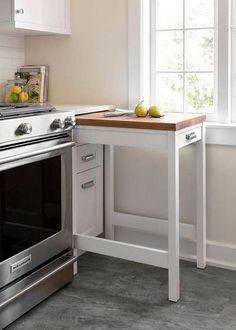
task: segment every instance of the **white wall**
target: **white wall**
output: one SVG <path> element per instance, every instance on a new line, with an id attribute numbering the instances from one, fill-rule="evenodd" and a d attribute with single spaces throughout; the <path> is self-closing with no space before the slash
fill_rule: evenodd
<path id="1" fill-rule="evenodd" d="M 127 83 L 127 0 L 121 0 L 117 1 L 111 0 L 72 0 L 71 3 L 72 36 L 68 37 L 56 36 L 38 37 L 34 38 L 26 37 L 26 60 L 27 64 L 38 64 L 45 63 L 50 65 L 50 86 L 49 95 L 51 102 L 68 103 L 101 103 L 118 104 L 126 107 L 128 90 Z"/>
<path id="2" fill-rule="evenodd" d="M 37 64 L 44 63 L 49 64 L 51 69 L 50 86 L 50 101 L 66 103 L 113 103 L 121 107 L 126 107 L 128 103 L 128 87 L 127 6 L 127 0 L 72 0 L 72 37 L 26 37 L 26 64 Z M 235 200 L 236 174 L 236 149 L 232 147 L 207 146 L 207 237 L 209 241 L 208 248 L 208 257 L 213 263 L 236 267 L 236 204 Z M 117 210 L 150 216 L 167 217 L 167 198 L 166 155 L 149 150 L 122 148 L 116 148 L 115 175 L 116 193 L 115 204 Z M 183 221 L 189 223 L 195 223 L 195 194 L 194 190 L 195 170 L 195 159 L 194 146 L 181 151 L 180 202 L 180 214 Z M 145 235 L 140 235 L 128 233 L 128 236 L 119 230 L 117 234 L 119 238 L 142 242 L 154 246 L 162 245 L 163 239 Z M 182 244 L 183 254 L 195 254 L 194 247 Z"/>
<path id="3" fill-rule="evenodd" d="M 0 36 L 0 103 L 3 99 L 4 87 L 4 82 L 6 82 L 6 80 L 12 79 L 14 78 L 14 74 L 16 71 L 17 67 L 24 64 L 24 38 L 22 37 L 14 37 Z"/>
<path id="4" fill-rule="evenodd" d="M 156 153 L 155 150 L 147 150 L 127 148 L 117 148 L 115 165 L 116 177 L 116 195 L 115 204 L 117 211 L 153 217 L 157 217 L 163 219 L 167 218 L 167 155 L 164 151 Z M 236 214 L 235 191 L 236 183 L 236 149 L 233 147 L 207 146 L 207 236 L 208 240 L 223 243 L 232 244 L 236 244 Z M 186 223 L 194 223 L 195 219 L 196 203 L 195 204 L 196 196 L 194 187 L 195 181 L 195 146 L 181 149 L 180 158 L 180 219 Z M 148 186 L 148 190 L 144 189 Z"/>

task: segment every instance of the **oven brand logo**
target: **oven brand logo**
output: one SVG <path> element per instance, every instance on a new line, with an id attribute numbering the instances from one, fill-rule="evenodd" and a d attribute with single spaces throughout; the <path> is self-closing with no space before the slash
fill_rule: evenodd
<path id="1" fill-rule="evenodd" d="M 31 263 L 32 259 L 32 255 L 28 255 L 28 256 L 11 265 L 10 268 L 10 272 L 12 273 L 16 271 L 30 263 Z"/>

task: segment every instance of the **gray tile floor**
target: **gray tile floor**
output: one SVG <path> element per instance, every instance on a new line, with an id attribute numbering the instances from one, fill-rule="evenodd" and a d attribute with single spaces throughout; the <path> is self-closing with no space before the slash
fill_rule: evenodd
<path id="1" fill-rule="evenodd" d="M 52 296 L 6 329 L 11 330 L 59 330 L 63 329 L 98 330 L 124 329 L 137 330 L 190 330 L 200 330 L 204 329 L 217 330 L 221 329 L 230 330 L 236 330 L 236 272 L 210 267 L 203 271 L 196 269 L 195 264 L 185 262 L 181 262 L 181 300 L 176 304 L 167 301 L 167 271 L 163 269 L 88 253 L 79 258 L 79 274 L 72 283 Z"/>

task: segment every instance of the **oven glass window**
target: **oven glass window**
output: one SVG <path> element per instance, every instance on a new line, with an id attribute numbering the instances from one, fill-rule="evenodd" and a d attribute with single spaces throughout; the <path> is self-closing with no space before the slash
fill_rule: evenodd
<path id="1" fill-rule="evenodd" d="M 24 250 L 57 233 L 62 229 L 61 212 L 61 156 L 56 157 L 25 165 L 0 172 L 0 262 Z"/>

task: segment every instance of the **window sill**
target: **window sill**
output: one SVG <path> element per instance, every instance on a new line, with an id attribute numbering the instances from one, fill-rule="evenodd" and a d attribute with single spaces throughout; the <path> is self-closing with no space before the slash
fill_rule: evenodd
<path id="1" fill-rule="evenodd" d="M 236 146 L 236 124 L 223 124 L 210 122 L 206 122 L 205 126 L 206 128 L 206 143 L 212 145 Z"/>

